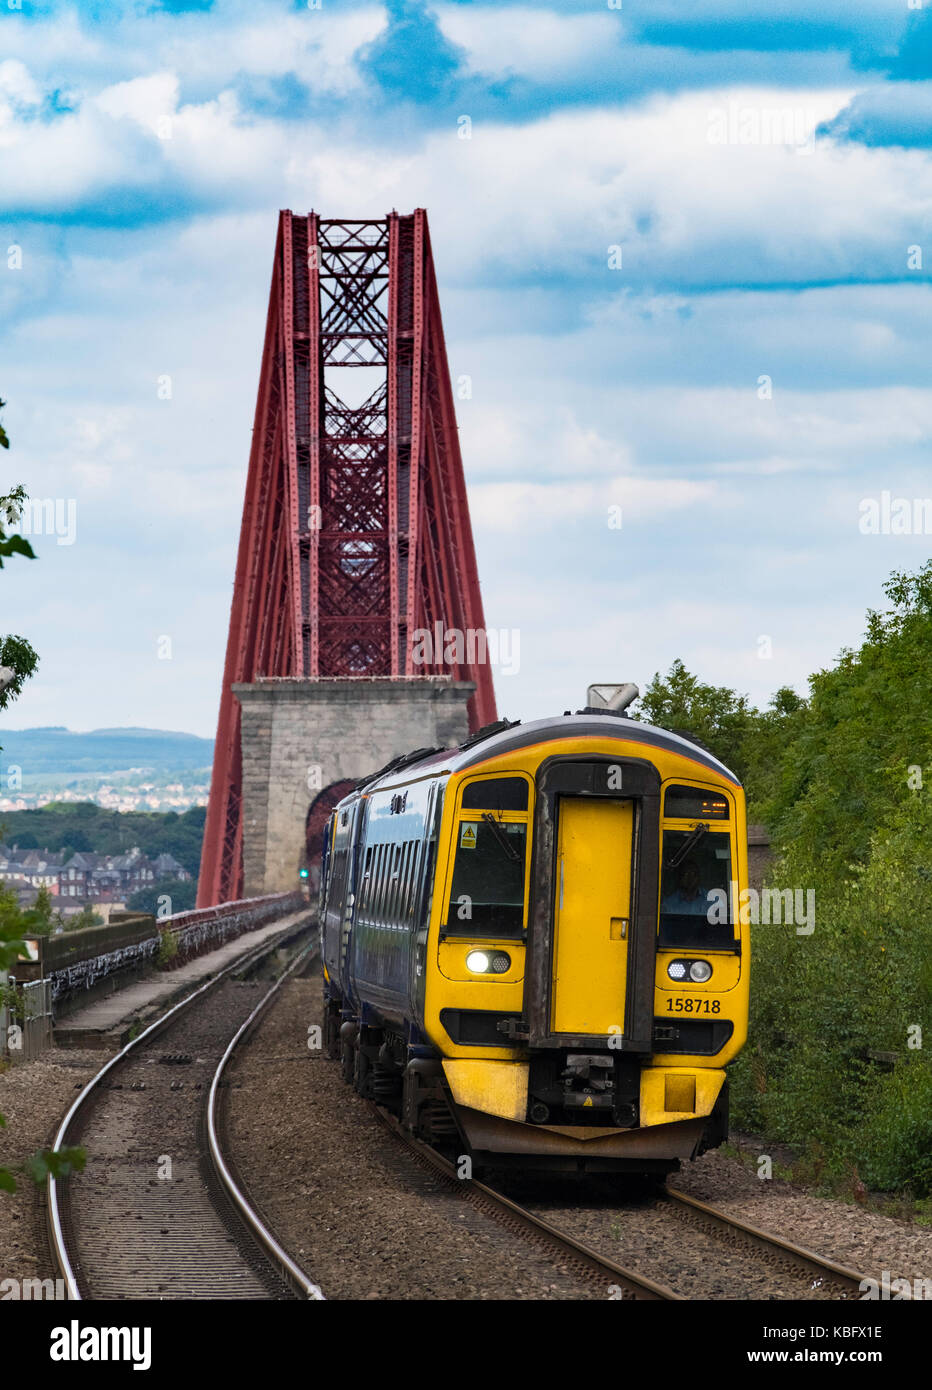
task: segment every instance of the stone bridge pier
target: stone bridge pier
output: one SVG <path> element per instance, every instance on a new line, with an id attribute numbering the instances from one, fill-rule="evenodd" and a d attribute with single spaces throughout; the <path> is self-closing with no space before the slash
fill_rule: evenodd
<path id="1" fill-rule="evenodd" d="M 241 708 L 242 793 L 242 845 L 245 897 L 262 896 L 296 887 L 305 860 L 308 813 L 312 804 L 329 788 L 347 780 L 358 781 L 395 757 L 423 746 L 453 746 L 468 735 L 467 703 L 476 685 L 446 677 L 341 678 L 266 678 L 232 687 Z"/>

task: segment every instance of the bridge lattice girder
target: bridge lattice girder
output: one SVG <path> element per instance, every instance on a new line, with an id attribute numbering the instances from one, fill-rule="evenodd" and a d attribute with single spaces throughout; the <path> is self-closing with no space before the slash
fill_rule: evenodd
<path id="1" fill-rule="evenodd" d="M 453 665 L 435 648 L 430 662 L 415 662 L 414 630 L 454 629 L 464 634 L 485 628 L 426 213 L 375 220 L 330 220 L 281 212 L 241 530 L 197 905 L 234 900 L 242 894 L 241 716 L 231 685 L 264 677 L 339 677 L 443 675 L 476 682 L 468 713 L 473 730 L 496 718 L 490 667 L 467 646 Z M 380 380 L 364 400 L 348 405 L 334 389 L 336 369 L 374 368 Z"/>

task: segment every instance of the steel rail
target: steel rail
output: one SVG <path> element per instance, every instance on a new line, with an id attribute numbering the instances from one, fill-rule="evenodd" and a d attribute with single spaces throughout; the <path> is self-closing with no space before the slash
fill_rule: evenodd
<path id="1" fill-rule="evenodd" d="M 681 1208 L 689 1219 L 698 1218 L 716 1230 L 737 1238 L 743 1243 L 768 1250 L 781 1263 L 794 1265 L 815 1276 L 819 1282 L 836 1284 L 843 1290 L 842 1297 L 847 1299 L 852 1293 L 860 1295 L 867 1276 L 773 1233 L 766 1231 L 675 1189 L 667 1187 L 665 1194 L 668 1201 Z"/>
<path id="2" fill-rule="evenodd" d="M 75 1118 L 96 1091 L 105 1076 L 125 1061 L 131 1052 L 165 1028 L 197 999 L 214 988 L 230 974 L 252 964 L 282 944 L 281 938 L 277 936 L 233 961 L 169 1009 L 117 1052 L 85 1085 L 62 1119 L 52 1143 L 53 1151 L 63 1147 Z M 58 1181 L 51 1173 L 47 1179 L 48 1229 L 52 1256 L 66 1284 L 67 1298 L 72 1301 L 84 1301 L 68 1250 L 62 1222 Z"/>
<path id="3" fill-rule="evenodd" d="M 608 1280 L 634 1299 L 657 1301 L 686 1301 L 683 1296 L 646 1276 L 624 1268 L 580 1241 L 476 1179 L 460 1179 L 453 1164 L 428 1145 L 405 1131 L 395 1117 L 370 1100 L 370 1107 L 381 1123 L 419 1159 L 447 1179 L 462 1196 L 496 1219 L 551 1247 L 555 1247 L 587 1277 Z"/>
<path id="4" fill-rule="evenodd" d="M 324 1295 L 319 1287 L 291 1258 L 275 1238 L 232 1175 L 224 1158 L 219 1136 L 219 1113 L 218 1096 L 224 1070 L 238 1045 L 267 1009 L 275 995 L 297 967 L 305 965 L 317 949 L 313 946 L 295 958 L 239 1028 L 229 1043 L 214 1073 L 207 1102 L 207 1123 L 208 1145 L 216 1172 L 237 1209 L 261 1244 L 293 1285 L 309 1300 L 324 1301 Z"/>

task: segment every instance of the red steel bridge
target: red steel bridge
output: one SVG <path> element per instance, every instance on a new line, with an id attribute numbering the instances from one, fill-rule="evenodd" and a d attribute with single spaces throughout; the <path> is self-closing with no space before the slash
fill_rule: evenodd
<path id="1" fill-rule="evenodd" d="M 489 665 L 445 665 L 440 650 L 435 664 L 415 664 L 413 635 L 417 629 L 481 630 L 484 620 L 426 211 L 373 220 L 348 220 L 280 214 L 241 529 L 197 906 L 202 907 L 242 898 L 243 801 L 240 707 L 231 687 L 273 676 L 307 679 L 440 676 L 476 683 L 467 709 L 472 730 L 497 718 Z M 361 402 L 349 404 L 349 369 L 367 369 L 377 382 Z"/>

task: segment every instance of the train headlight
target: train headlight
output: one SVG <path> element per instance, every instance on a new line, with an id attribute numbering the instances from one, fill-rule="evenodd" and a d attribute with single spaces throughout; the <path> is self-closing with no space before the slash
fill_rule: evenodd
<path id="1" fill-rule="evenodd" d="M 690 979 L 695 982 L 703 983 L 709 980 L 712 974 L 712 967 L 707 961 L 701 960 L 696 960 L 691 963 L 689 971 Z"/>
<path id="2" fill-rule="evenodd" d="M 674 980 L 682 980 L 687 977 L 688 969 L 688 963 L 680 960 L 675 960 L 669 963 L 667 972 L 669 977 Z"/>
<path id="3" fill-rule="evenodd" d="M 504 974 L 511 968 L 511 958 L 505 951 L 491 951 L 473 950 L 467 954 L 465 963 L 467 968 L 471 973 L 482 974 Z"/>

